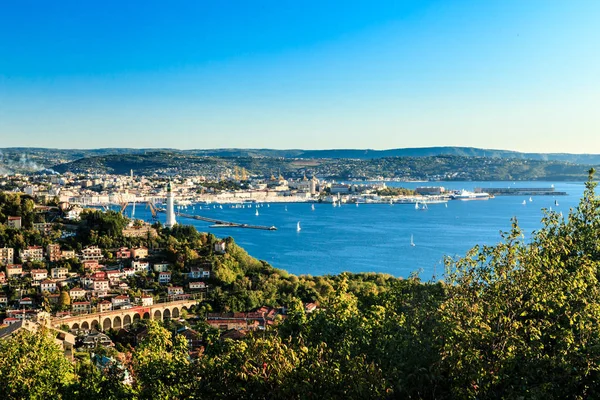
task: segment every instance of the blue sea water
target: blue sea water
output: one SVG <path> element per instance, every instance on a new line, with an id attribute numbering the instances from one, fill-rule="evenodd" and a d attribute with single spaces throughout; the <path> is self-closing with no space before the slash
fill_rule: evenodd
<path id="1" fill-rule="evenodd" d="M 485 201 L 449 201 L 447 207 L 442 204 L 432 204 L 427 211 L 416 211 L 413 205 L 362 204 L 358 207 L 349 203 L 336 208 L 329 204 L 315 204 L 315 210 L 307 203 L 272 203 L 259 208 L 259 216 L 255 215 L 256 209 L 206 206 L 188 206 L 185 212 L 228 221 L 278 227 L 277 231 L 230 228 L 210 228 L 210 223 L 180 218 L 177 222 L 194 225 L 199 231 L 209 231 L 220 237 L 230 236 L 253 256 L 294 274 L 324 275 L 344 272 L 380 272 L 406 278 L 412 271 L 419 271 L 422 279 L 430 279 L 435 273 L 438 278 L 443 275 L 443 256 L 462 256 L 476 244 L 494 244 L 500 241 L 500 232 L 510 230 L 512 217 L 516 217 L 527 239 L 535 229 L 539 229 L 543 208 L 552 208 L 567 216 L 570 208 L 577 206 L 584 189 L 584 183 L 554 183 L 556 191 L 566 191 L 568 196 L 533 196 L 531 203 L 528 196 L 501 196 Z M 473 189 L 477 187 L 550 187 L 552 182 L 464 182 L 409 183 L 386 183 L 390 186 L 414 188 L 420 186 L 443 186 L 450 189 Z M 146 219 L 150 213 L 138 206 L 136 217 Z M 296 226 L 299 221 L 302 229 L 298 233 Z M 415 246 L 409 245 L 412 234 Z M 163 213 L 160 218 L 163 223 L 165 217 Z"/>

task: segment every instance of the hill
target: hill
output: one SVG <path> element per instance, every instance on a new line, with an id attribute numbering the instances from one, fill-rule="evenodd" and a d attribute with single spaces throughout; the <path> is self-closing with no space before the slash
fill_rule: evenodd
<path id="1" fill-rule="evenodd" d="M 160 151 L 143 154 L 131 154 L 88 157 L 71 162 L 53 166 L 52 169 L 60 173 L 105 174 L 128 174 L 132 169 L 136 175 L 182 175 L 186 176 L 201 175 L 214 179 L 233 175 L 235 167 L 245 168 L 251 176 L 268 177 L 279 172 L 287 178 L 301 178 L 305 175 L 338 180 L 362 180 L 385 178 L 403 180 L 551 180 L 556 181 L 567 180 L 580 181 L 585 179 L 585 171 L 590 167 L 561 161 L 554 161 L 456 156 L 391 157 L 370 159 L 312 159 L 260 157 L 222 157 L 189 155 L 183 152 Z"/>

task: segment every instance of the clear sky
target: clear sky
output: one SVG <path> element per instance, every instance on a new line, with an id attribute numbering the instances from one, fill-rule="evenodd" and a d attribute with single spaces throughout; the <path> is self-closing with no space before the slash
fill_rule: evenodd
<path id="1" fill-rule="evenodd" d="M 341 1 L 121 1 L 0 1 L 0 147 L 25 146 L 71 148 L 134 147 L 215 148 L 223 147 L 282 148 L 386 148 L 452 145 L 543 152 L 600 153 L 600 1 L 549 0 Z"/>

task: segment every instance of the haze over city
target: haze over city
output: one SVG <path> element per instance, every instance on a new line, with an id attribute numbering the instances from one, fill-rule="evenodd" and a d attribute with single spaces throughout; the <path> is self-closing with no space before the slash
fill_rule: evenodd
<path id="1" fill-rule="evenodd" d="M 185 2 L 173 5 L 156 2 L 64 2 L 58 4 L 23 1 L 3 4 L 0 16 L 0 138 L 3 147 L 18 146 L 73 148 L 127 147 L 216 148 L 220 147 L 317 148 L 384 148 L 434 146 L 469 146 L 533 152 L 600 153 L 600 143 L 596 139 L 600 118 L 595 109 L 600 98 L 597 14 L 600 10 L 599 2 L 517 1 L 487 2 L 466 1 L 302 2 L 237 2 L 227 3 Z"/>

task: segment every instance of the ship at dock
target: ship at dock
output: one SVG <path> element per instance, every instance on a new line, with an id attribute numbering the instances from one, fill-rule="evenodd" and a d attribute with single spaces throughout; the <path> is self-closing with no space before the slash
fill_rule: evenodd
<path id="1" fill-rule="evenodd" d="M 451 195 L 451 199 L 456 200 L 487 200 L 490 198 L 490 194 L 486 192 L 472 192 L 462 189 L 464 190 L 462 190 Z"/>

